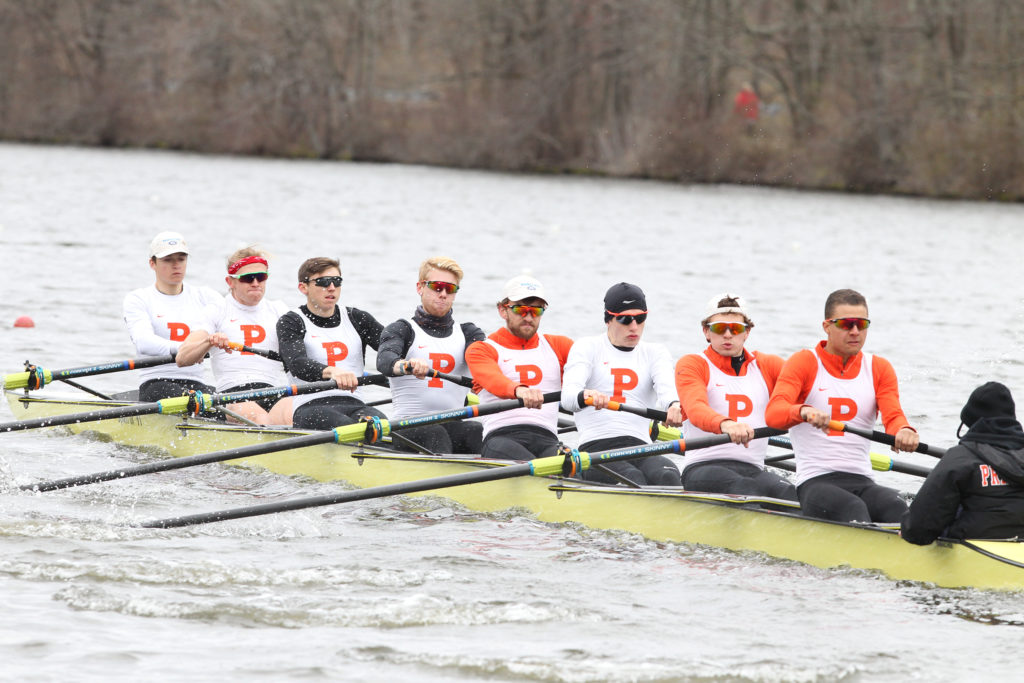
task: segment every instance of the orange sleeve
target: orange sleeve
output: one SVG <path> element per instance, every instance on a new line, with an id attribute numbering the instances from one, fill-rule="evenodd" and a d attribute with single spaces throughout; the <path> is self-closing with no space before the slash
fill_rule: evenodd
<path id="1" fill-rule="evenodd" d="M 766 354 L 758 352 L 754 352 L 755 357 L 762 376 L 766 384 L 769 394 L 773 391 L 785 361 L 779 356 L 772 354 Z"/>
<path id="2" fill-rule="evenodd" d="M 479 340 L 471 344 L 465 351 L 466 362 L 474 381 L 473 391 L 479 393 L 480 389 L 485 389 L 499 398 L 515 398 L 515 390 L 519 385 L 504 375 L 498 365 L 498 351 L 492 345 Z"/>
<path id="3" fill-rule="evenodd" d="M 552 348 L 559 360 L 560 367 L 563 371 L 569 353 L 574 343 L 572 339 L 566 336 L 554 335 L 543 335 Z"/>
<path id="4" fill-rule="evenodd" d="M 710 433 L 721 433 L 720 425 L 727 417 L 716 412 L 709 405 L 707 394 L 707 385 L 710 379 L 710 367 L 698 354 L 690 354 L 678 359 L 675 368 L 675 384 L 684 416 L 697 428 Z"/>
<path id="5" fill-rule="evenodd" d="M 899 398 L 898 381 L 894 370 L 890 362 L 875 355 L 872 361 L 872 372 L 877 404 L 886 432 L 893 435 L 902 428 L 907 427 L 912 429 L 902 409 Z"/>
<path id="6" fill-rule="evenodd" d="M 765 414 L 766 423 L 770 428 L 787 429 L 801 422 L 800 413 L 817 373 L 817 360 L 813 351 L 804 349 L 794 354 L 783 364 L 771 394 Z"/>

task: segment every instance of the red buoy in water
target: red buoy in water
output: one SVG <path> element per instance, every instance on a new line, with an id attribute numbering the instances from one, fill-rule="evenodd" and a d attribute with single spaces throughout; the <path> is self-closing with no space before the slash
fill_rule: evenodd
<path id="1" fill-rule="evenodd" d="M 30 328 L 35 326 L 34 321 L 28 316 L 19 316 L 14 323 L 14 327 Z"/>

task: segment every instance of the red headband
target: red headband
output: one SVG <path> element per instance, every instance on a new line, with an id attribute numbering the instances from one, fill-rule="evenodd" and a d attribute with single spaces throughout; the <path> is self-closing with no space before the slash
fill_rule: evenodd
<path id="1" fill-rule="evenodd" d="M 268 263 L 264 257 L 257 255 L 255 256 L 249 256 L 241 259 L 228 266 L 228 274 L 232 275 L 238 272 L 244 266 L 256 263 L 260 263 L 264 265 L 264 267 L 268 267 Z"/>

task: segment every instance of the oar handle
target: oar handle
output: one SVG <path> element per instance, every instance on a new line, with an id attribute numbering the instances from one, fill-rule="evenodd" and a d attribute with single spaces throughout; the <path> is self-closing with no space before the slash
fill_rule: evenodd
<path id="1" fill-rule="evenodd" d="M 428 374 L 429 377 L 444 380 L 464 387 L 473 388 L 473 379 L 469 377 L 453 375 L 441 372 L 433 368 Z M 410 369 L 411 363 L 404 361 L 401 365 L 402 374 L 405 375 L 411 374 Z"/>
<path id="2" fill-rule="evenodd" d="M 166 356 L 154 357 L 147 357 L 109 362 L 95 365 L 51 371 L 40 368 L 24 372 L 4 375 L 4 388 L 10 390 L 25 388 L 36 390 L 54 381 L 78 377 L 96 375 L 135 369 L 139 369 L 174 363 L 175 359 L 175 353 Z"/>
<path id="3" fill-rule="evenodd" d="M 248 346 L 238 342 L 229 342 L 228 347 L 234 350 L 261 356 L 276 361 L 280 361 L 283 359 L 277 351 L 266 349 L 260 349 Z"/>
<path id="4" fill-rule="evenodd" d="M 876 430 L 870 430 L 861 428 L 837 421 L 830 421 L 829 426 L 832 430 L 847 432 L 875 442 L 891 446 L 895 445 L 895 436 L 884 432 L 880 432 Z M 945 456 L 946 450 L 923 443 L 919 443 L 915 451 L 939 458 Z"/>
<path id="5" fill-rule="evenodd" d="M 644 408 L 631 405 L 610 400 L 606 409 L 625 412 L 660 421 L 667 421 L 667 412 L 650 408 Z M 584 396 L 585 392 L 581 391 L 577 397 L 577 404 L 582 406 L 585 405 L 593 405 L 593 398 Z"/>

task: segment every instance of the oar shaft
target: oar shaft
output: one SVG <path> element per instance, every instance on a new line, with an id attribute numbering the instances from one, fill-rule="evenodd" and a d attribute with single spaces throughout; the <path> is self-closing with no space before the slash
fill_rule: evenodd
<path id="1" fill-rule="evenodd" d="M 534 460 L 529 462 L 415 481 L 279 502 L 145 522 L 139 525 L 144 528 L 172 528 L 302 509 L 425 491 L 531 475 L 542 476 L 562 473 L 566 457 L 559 455 Z M 728 441 L 728 435 L 715 435 L 692 440 L 688 445 L 682 441 L 664 442 L 591 454 L 577 452 L 572 456 L 583 464 L 584 469 L 596 464 L 631 459 L 666 452 L 707 447 Z M 755 430 L 755 438 L 763 438 L 779 431 L 767 428 Z M 559 396 L 555 391 L 551 396 Z"/>
<path id="2" fill-rule="evenodd" d="M 278 352 L 274 350 L 251 347 L 238 342 L 229 342 L 228 345 L 231 349 L 244 353 L 258 355 L 271 360 L 281 361 L 283 359 Z"/>
<path id="3" fill-rule="evenodd" d="M 891 446 L 895 445 L 895 436 L 887 433 L 874 430 L 863 429 L 846 423 L 835 421 L 831 421 L 829 425 L 831 429 L 838 431 L 844 431 L 875 442 Z M 946 450 L 923 443 L 919 443 L 915 451 L 939 458 L 945 455 Z"/>
<path id="4" fill-rule="evenodd" d="M 385 486 L 347 491 L 319 496 L 199 514 L 146 522 L 138 526 L 145 528 L 173 528 L 309 508 L 412 493 L 523 476 L 530 474 L 530 465 L 526 463 L 475 472 L 452 475 Z"/>
<path id="5" fill-rule="evenodd" d="M 20 490 L 49 491 L 167 471 L 249 457 L 287 450 L 334 442 L 337 438 L 334 431 L 328 431 L 282 439 L 229 450 L 153 462 L 138 466 L 32 484 L 20 485 Z"/>
<path id="6" fill-rule="evenodd" d="M 660 421 L 667 420 L 667 412 L 650 408 L 644 408 L 628 404 L 615 401 L 609 401 L 607 409 L 625 412 Z M 582 391 L 577 395 L 577 405 L 593 405 L 593 399 L 589 397 L 585 397 Z"/>
<path id="7" fill-rule="evenodd" d="M 117 361 L 94 365 L 60 370 L 52 370 L 38 369 L 42 374 L 42 385 L 65 379 L 145 368 L 174 363 L 175 354 L 166 356 L 141 358 Z M 38 388 L 34 382 L 38 375 L 34 372 L 23 372 L 4 375 L 4 388 L 10 390 L 24 388 Z"/>

